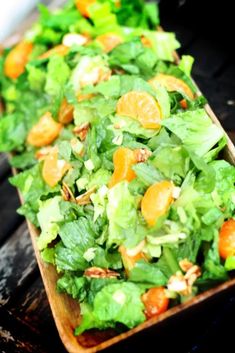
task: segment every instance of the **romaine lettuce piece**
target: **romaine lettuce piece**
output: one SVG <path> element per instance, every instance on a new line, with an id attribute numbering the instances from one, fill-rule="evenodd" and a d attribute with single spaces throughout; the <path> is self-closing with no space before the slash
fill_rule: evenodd
<path id="1" fill-rule="evenodd" d="M 116 244 L 119 245 L 124 242 L 127 238 L 131 238 L 135 236 L 136 229 L 137 225 L 137 212 L 135 200 L 131 194 L 128 188 L 128 182 L 123 181 L 117 184 L 109 190 L 108 195 L 107 214 L 109 222 L 109 228 L 108 245 Z"/>
<path id="2" fill-rule="evenodd" d="M 177 136 L 178 136 L 184 145 L 191 151 L 200 156 L 205 155 L 210 149 L 216 145 L 224 135 L 222 129 L 216 126 L 211 120 L 204 109 L 199 109 L 194 111 L 188 111 L 181 113 L 179 113 L 169 118 L 162 121 L 162 125 L 166 127 Z"/>
<path id="3" fill-rule="evenodd" d="M 141 299 L 142 292 L 140 288 L 133 283 L 127 282 L 112 284 L 106 286 L 95 296 L 94 303 L 94 309 L 93 313 L 96 318 L 101 321 L 106 322 L 118 322 L 123 324 L 130 328 L 131 328 L 139 324 L 145 320 L 145 316 L 143 312 L 144 308 L 144 305 Z"/>
<path id="4" fill-rule="evenodd" d="M 37 242 L 39 250 L 42 250 L 46 248 L 48 244 L 50 244 L 57 237 L 59 230 L 59 225 L 56 223 L 63 221 L 63 217 L 61 214 L 59 204 L 62 199 L 60 196 L 56 196 L 53 198 L 51 198 L 45 201 L 41 202 L 38 214 L 37 215 L 38 220 L 41 231 L 40 235 L 37 239 Z"/>

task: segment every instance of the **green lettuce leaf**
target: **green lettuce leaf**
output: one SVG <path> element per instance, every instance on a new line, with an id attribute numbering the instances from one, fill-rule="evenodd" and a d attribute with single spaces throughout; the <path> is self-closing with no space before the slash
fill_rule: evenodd
<path id="1" fill-rule="evenodd" d="M 153 31 L 143 31 L 143 35 L 148 39 L 149 39 L 152 45 L 152 47 L 158 59 L 161 60 L 169 61 L 173 62 L 174 60 L 173 52 L 180 47 L 180 43 L 177 41 L 174 33 L 167 32 Z"/>
<path id="2" fill-rule="evenodd" d="M 207 114 L 204 109 L 200 109 L 193 111 L 188 111 L 181 113 L 175 115 L 168 119 L 162 120 L 162 125 L 168 128 L 172 132 L 179 137 L 183 144 L 191 151 L 200 156 L 202 156 L 208 152 L 211 148 L 215 146 L 224 135 L 222 130 L 213 123 Z"/>
<path id="3" fill-rule="evenodd" d="M 124 282 L 124 283 L 111 284 L 105 287 L 95 296 L 94 303 L 94 309 L 93 313 L 96 318 L 101 321 L 108 322 L 118 322 L 123 324 L 130 328 L 131 328 L 145 321 L 145 316 L 143 312 L 144 306 L 143 302 L 141 300 L 141 295 L 142 293 L 139 287 L 133 283 Z"/>
<path id="4" fill-rule="evenodd" d="M 128 182 L 120 182 L 113 187 L 109 190 L 108 195 L 107 214 L 109 222 L 109 228 L 108 245 L 116 244 L 119 245 L 123 242 L 128 238 L 134 237 L 136 231 L 137 223 L 137 213 L 135 201 L 128 188 Z"/>
<path id="5" fill-rule="evenodd" d="M 84 277 L 80 277 L 73 275 L 69 273 L 65 273 L 57 282 L 57 290 L 60 292 L 65 292 L 72 296 L 72 298 L 77 299 L 79 299 L 79 301 L 83 301 L 87 295 L 86 290 L 86 278 Z"/>
<path id="6" fill-rule="evenodd" d="M 180 62 L 178 66 L 187 76 L 190 76 L 192 68 L 192 66 L 194 62 L 194 58 L 192 56 L 188 55 L 182 55 Z"/>
<path id="7" fill-rule="evenodd" d="M 49 61 L 47 69 L 45 90 L 49 95 L 54 97 L 59 96 L 60 96 L 64 86 L 68 79 L 70 75 L 70 70 L 63 57 L 57 55 L 53 55 L 49 60 Z"/>
<path id="8" fill-rule="evenodd" d="M 14 113 L 16 114 L 8 115 L 0 119 L 0 151 L 3 152 L 7 152 L 18 148 L 22 146 L 26 137 L 27 133 L 26 128 L 23 117 L 21 114 Z"/>
<path id="9" fill-rule="evenodd" d="M 90 226 L 89 221 L 84 217 L 80 217 L 79 219 L 73 222 L 67 222 L 62 225 L 61 225 L 59 233 L 60 237 L 61 238 L 63 243 L 67 248 L 72 249 L 79 246 L 82 251 L 84 252 L 89 248 L 93 246 L 95 241 L 95 236 L 94 232 Z"/>
<path id="10" fill-rule="evenodd" d="M 48 195 L 52 196 L 59 192 L 59 185 L 52 188 L 47 185 L 44 181 L 42 177 L 42 164 L 38 164 L 33 167 L 10 178 L 10 183 L 18 188 L 22 194 L 24 200 L 24 204 L 18 210 L 19 213 L 24 215 L 34 224 L 38 226 L 38 220 L 36 216 L 39 210 L 40 203 L 40 199 L 48 197 Z"/>
<path id="11" fill-rule="evenodd" d="M 82 321 L 80 325 L 75 329 L 75 335 L 79 335 L 83 333 L 83 332 L 92 328 L 103 329 L 104 329 L 116 326 L 115 325 L 114 323 L 102 320 L 101 320 L 95 316 L 94 312 L 91 305 L 87 304 L 86 302 L 82 302 L 80 305 L 81 312 L 82 316 Z"/>
<path id="12" fill-rule="evenodd" d="M 141 260 L 137 262 L 136 263 L 134 267 L 130 272 L 129 276 L 129 280 L 134 282 L 147 283 L 157 286 L 163 286 L 167 284 L 167 279 L 165 276 L 156 264 L 151 264 L 142 260 Z"/>
<path id="13" fill-rule="evenodd" d="M 63 217 L 61 214 L 59 204 L 62 199 L 60 196 L 55 196 L 55 197 L 42 202 L 41 202 L 37 216 L 39 225 L 41 229 L 41 231 L 40 235 L 37 239 L 37 242 L 39 250 L 42 250 L 46 248 L 48 244 L 50 244 L 57 237 L 59 230 L 59 225 L 56 223 L 63 221 Z"/>

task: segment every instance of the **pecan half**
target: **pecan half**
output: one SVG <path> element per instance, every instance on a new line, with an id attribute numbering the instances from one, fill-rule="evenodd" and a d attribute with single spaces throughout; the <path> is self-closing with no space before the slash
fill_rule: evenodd
<path id="1" fill-rule="evenodd" d="M 186 272 L 185 276 L 184 276 L 187 281 L 188 285 L 192 286 L 193 284 L 200 275 L 201 277 L 201 270 L 199 266 L 198 265 L 194 265 Z"/>
<path id="2" fill-rule="evenodd" d="M 95 186 L 93 187 L 86 192 L 80 195 L 75 199 L 77 204 L 82 205 L 86 205 L 90 203 L 91 203 L 91 199 L 90 198 L 91 194 L 95 192 L 96 188 Z"/>
<path id="3" fill-rule="evenodd" d="M 193 268 L 193 263 L 191 262 L 186 258 L 181 260 L 180 259 L 179 264 L 180 268 L 185 272 L 187 272 L 192 266 Z"/>
<path id="4" fill-rule="evenodd" d="M 87 134 L 89 130 L 90 124 L 88 123 L 84 123 L 79 126 L 76 126 L 73 130 L 74 134 L 79 137 L 81 141 L 84 141 L 86 138 Z"/>
<path id="5" fill-rule="evenodd" d="M 119 273 L 112 270 L 100 268 L 98 267 L 90 267 L 84 271 L 84 276 L 92 278 L 116 278 L 120 276 L 120 274 Z"/>
<path id="6" fill-rule="evenodd" d="M 137 163 L 144 162 L 151 156 L 152 152 L 147 149 L 143 148 L 139 148 L 141 149 L 136 149 L 134 150 L 135 156 Z"/>
<path id="7" fill-rule="evenodd" d="M 171 276 L 168 282 L 168 287 L 167 285 L 168 290 L 173 291 L 185 296 L 190 295 L 192 292 L 192 287 L 197 278 L 201 275 L 201 270 L 199 266 L 197 265 L 193 265 L 193 263 L 187 271 L 185 275 L 184 275 L 179 270 L 176 274 Z"/>

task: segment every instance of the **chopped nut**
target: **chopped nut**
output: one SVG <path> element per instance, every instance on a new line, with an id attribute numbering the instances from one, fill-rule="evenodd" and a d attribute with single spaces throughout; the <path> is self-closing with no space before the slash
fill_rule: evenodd
<path id="1" fill-rule="evenodd" d="M 100 268 L 98 267 L 90 267 L 84 271 L 84 275 L 87 277 L 94 278 L 115 278 L 120 276 L 120 274 L 119 273 L 112 270 Z"/>
<path id="2" fill-rule="evenodd" d="M 194 265 L 186 272 L 185 276 L 184 276 L 190 286 L 194 285 L 193 284 L 200 275 L 201 277 L 201 271 L 199 266 L 198 265 Z"/>
<path id="3" fill-rule="evenodd" d="M 86 138 L 90 125 L 89 123 L 84 123 L 79 126 L 75 127 L 73 131 L 75 134 L 76 135 L 80 138 L 81 141 L 84 141 Z"/>
<path id="4" fill-rule="evenodd" d="M 88 41 L 88 37 L 85 36 L 80 34 L 74 33 L 68 33 L 63 37 L 62 41 L 63 45 L 67 46 L 68 47 L 72 47 L 70 46 L 76 45 L 80 46 L 85 45 Z"/>
<path id="5" fill-rule="evenodd" d="M 191 262 L 186 258 L 184 259 L 179 261 L 179 265 L 181 269 L 185 272 L 187 272 L 192 266 L 193 268 L 193 263 Z"/>
<path id="6" fill-rule="evenodd" d="M 139 148 L 141 149 L 137 149 L 134 151 L 135 155 L 135 156 L 137 163 L 144 162 L 151 156 L 152 152 L 147 149 L 143 148 Z"/>
<path id="7" fill-rule="evenodd" d="M 91 203 L 91 199 L 90 198 L 91 194 L 96 190 L 96 187 L 92 187 L 91 189 L 81 195 L 80 194 L 77 198 L 76 196 L 76 203 L 80 205 L 86 205 L 90 203 Z"/>
<path id="8" fill-rule="evenodd" d="M 46 146 L 48 147 L 44 147 L 40 149 L 37 152 L 36 150 L 35 157 L 36 159 L 40 161 L 45 159 L 45 157 L 55 148 L 51 146 Z"/>
<path id="9" fill-rule="evenodd" d="M 188 290 L 187 282 L 186 281 L 182 273 L 181 272 L 177 272 L 176 274 L 171 276 L 169 280 L 167 288 L 168 288 L 168 290 L 183 294 L 184 292 L 185 294 Z"/>
<path id="10" fill-rule="evenodd" d="M 61 191 L 62 196 L 64 200 L 65 201 L 69 201 L 76 202 L 75 198 L 71 190 L 68 185 L 64 182 L 63 183 Z"/>
<path id="11" fill-rule="evenodd" d="M 167 288 L 169 289 L 167 290 L 173 291 L 185 296 L 190 295 L 192 292 L 192 288 L 193 284 L 196 280 L 201 274 L 200 266 L 191 264 L 187 259 L 180 261 L 182 267 L 182 261 L 184 261 L 185 261 L 185 263 L 183 262 L 183 266 L 184 268 L 188 266 L 188 269 L 185 275 L 184 275 L 179 271 L 174 275 L 170 277 Z M 185 264 L 187 265 L 184 267 Z M 187 263 L 186 260 L 188 261 Z"/>

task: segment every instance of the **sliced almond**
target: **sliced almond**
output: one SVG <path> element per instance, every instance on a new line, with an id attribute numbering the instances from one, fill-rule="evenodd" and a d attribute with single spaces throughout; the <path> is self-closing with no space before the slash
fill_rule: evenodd
<path id="1" fill-rule="evenodd" d="M 80 205 L 86 205 L 91 203 L 91 199 L 90 198 L 91 194 L 93 194 L 95 192 L 96 188 L 97 187 L 93 187 L 86 192 L 81 195 L 80 194 L 77 198 L 76 196 L 76 203 Z"/>
<path id="2" fill-rule="evenodd" d="M 84 123 L 79 126 L 76 126 L 73 130 L 74 134 L 79 137 L 81 141 L 84 141 L 86 138 L 87 134 L 89 130 L 90 124 L 88 123 Z"/>
<path id="3" fill-rule="evenodd" d="M 65 201 L 77 202 L 76 201 L 76 200 L 73 194 L 73 193 L 69 187 L 64 181 L 62 184 L 62 186 L 61 193 L 64 200 Z"/>
<path id="4" fill-rule="evenodd" d="M 180 268 L 185 272 L 187 272 L 192 266 L 193 268 L 193 263 L 191 262 L 186 258 L 181 260 L 180 259 L 179 264 Z"/>

